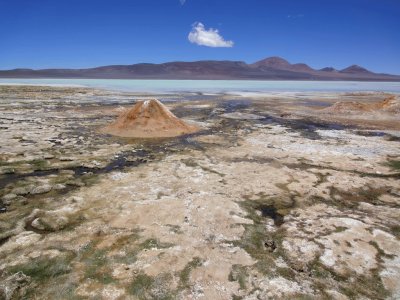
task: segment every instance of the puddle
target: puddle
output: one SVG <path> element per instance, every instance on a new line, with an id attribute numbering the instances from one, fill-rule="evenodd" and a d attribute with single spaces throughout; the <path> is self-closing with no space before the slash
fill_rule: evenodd
<path id="1" fill-rule="evenodd" d="M 278 213 L 276 208 L 274 206 L 270 205 L 266 205 L 260 204 L 256 209 L 260 211 L 261 211 L 263 217 L 268 217 L 273 219 L 275 226 L 281 226 L 284 222 L 284 217 L 282 214 Z"/>
<path id="2" fill-rule="evenodd" d="M 93 168 L 82 166 L 69 167 L 57 169 L 50 169 L 38 170 L 24 174 L 15 173 L 2 175 L 0 178 L 0 189 L 4 188 L 8 185 L 29 177 L 42 177 L 57 174 L 64 170 L 69 170 L 74 172 L 74 179 L 79 179 L 80 177 L 90 173 L 97 175 L 103 174 L 131 167 L 135 167 L 154 159 L 159 155 L 164 155 L 176 151 L 181 151 L 187 149 L 205 150 L 197 141 L 196 141 L 191 138 L 205 133 L 196 133 L 176 138 L 166 138 L 154 140 L 132 139 L 125 139 L 124 143 L 131 143 L 142 147 L 145 149 L 137 149 L 120 153 L 104 167 L 100 168 Z M 60 191 L 64 193 L 65 189 Z"/>
<path id="3" fill-rule="evenodd" d="M 248 100 L 231 100 L 227 101 L 222 101 L 220 105 L 220 107 L 224 109 L 225 113 L 230 113 L 240 110 L 248 108 L 252 103 L 252 101 Z"/>
<path id="4" fill-rule="evenodd" d="M 391 141 L 400 141 L 400 136 L 397 136 L 386 132 L 373 130 L 357 130 L 359 131 L 354 131 L 354 133 L 361 136 L 372 137 L 382 137 L 386 140 Z"/>
<path id="5" fill-rule="evenodd" d="M 147 162 L 148 158 L 149 159 L 155 158 L 144 150 L 138 150 L 140 151 L 125 153 L 121 154 L 104 167 L 102 168 L 92 168 L 81 166 L 71 167 L 56 169 L 37 170 L 29 173 L 23 174 L 7 174 L 0 179 L 0 188 L 3 188 L 9 184 L 22 179 L 29 177 L 41 177 L 50 175 L 57 174 L 61 171 L 66 170 L 70 170 L 74 171 L 76 177 L 78 176 L 86 174 L 90 172 L 94 174 L 102 174 L 110 172 L 116 170 L 120 170 L 126 167 L 135 166 Z M 129 159 L 129 157 L 136 157 L 133 159 Z"/>
<path id="6" fill-rule="evenodd" d="M 288 119 L 277 117 L 270 115 L 266 115 L 266 111 L 249 110 L 250 106 L 252 105 L 252 101 L 248 100 L 232 100 L 228 101 L 224 101 L 220 103 L 219 107 L 224 109 L 224 114 L 237 113 L 242 113 L 245 109 L 245 113 L 266 116 L 257 120 L 250 120 L 255 122 L 259 122 L 263 124 L 270 124 L 281 125 L 299 133 L 304 137 L 312 140 L 321 139 L 321 136 L 315 131 L 320 130 L 341 130 L 354 128 L 355 127 L 347 126 L 335 123 L 327 123 L 325 122 L 307 119 Z M 217 116 L 221 118 L 221 115 Z"/>
<path id="7" fill-rule="evenodd" d="M 301 134 L 301 136 L 310 139 L 315 140 L 323 138 L 315 131 L 320 130 L 340 130 L 349 129 L 352 127 L 333 123 L 329 123 L 319 122 L 311 120 L 305 119 L 287 119 L 271 116 L 270 115 L 265 118 L 259 121 L 264 124 L 274 124 L 281 125 Z"/>
<path id="8" fill-rule="evenodd" d="M 359 131 L 354 131 L 354 133 L 361 136 L 372 137 L 381 137 L 386 135 L 386 133 L 385 132 L 377 131 L 371 131 L 357 130 Z"/>

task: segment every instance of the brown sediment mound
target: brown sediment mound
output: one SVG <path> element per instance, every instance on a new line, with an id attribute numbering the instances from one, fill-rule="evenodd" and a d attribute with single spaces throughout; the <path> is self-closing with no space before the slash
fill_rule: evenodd
<path id="1" fill-rule="evenodd" d="M 378 110 L 382 110 L 391 112 L 396 113 L 400 113 L 400 97 L 398 96 L 393 95 L 386 98 L 382 101 L 375 104 L 375 108 Z"/>
<path id="2" fill-rule="evenodd" d="M 155 99 L 150 99 L 152 100 L 139 101 L 130 109 L 124 112 L 118 117 L 116 121 L 103 128 L 102 132 L 118 136 L 125 137 L 151 138 L 164 137 L 172 137 L 195 132 L 199 130 L 197 126 L 190 125 L 176 117 L 171 111 L 159 101 Z"/>
<path id="3" fill-rule="evenodd" d="M 335 113 L 344 112 L 353 112 L 358 111 L 356 112 L 364 111 L 362 112 L 371 111 L 371 107 L 367 104 L 353 101 L 350 102 L 337 102 L 333 104 L 333 105 L 329 107 L 324 109 L 325 112 L 337 112 Z"/>
<path id="4" fill-rule="evenodd" d="M 338 113 L 356 113 L 369 112 L 367 113 L 379 112 L 400 113 L 400 101 L 399 96 L 392 95 L 379 102 L 375 103 L 363 103 L 354 101 L 348 102 L 336 102 L 331 106 L 322 110 L 325 112 Z"/>

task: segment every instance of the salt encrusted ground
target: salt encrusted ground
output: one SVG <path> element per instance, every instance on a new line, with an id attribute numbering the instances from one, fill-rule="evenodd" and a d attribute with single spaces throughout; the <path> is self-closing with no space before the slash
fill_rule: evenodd
<path id="1" fill-rule="evenodd" d="M 346 127 L 317 120 L 315 116 L 334 122 L 335 116 L 319 116 L 316 111 L 322 106 L 317 97 L 251 99 L 238 97 L 220 96 L 210 100 L 197 96 L 188 104 L 183 96 L 175 96 L 178 102 L 165 102 L 177 116 L 197 123 L 204 130 L 191 136 L 153 141 L 114 138 L 100 133 L 98 129 L 111 120 L 122 109 L 142 96 L 83 89 L 26 87 L 1 87 L 0 97 L 1 125 L 1 167 L 0 262 L 0 298 L 13 299 L 272 299 L 396 299 L 400 297 L 400 170 L 399 134 L 394 121 L 385 135 L 386 118 L 369 120 L 360 125 L 374 126 L 375 132 L 354 126 L 351 119 L 346 121 Z M 327 104 L 348 97 L 352 100 L 378 100 L 386 95 L 330 95 Z"/>

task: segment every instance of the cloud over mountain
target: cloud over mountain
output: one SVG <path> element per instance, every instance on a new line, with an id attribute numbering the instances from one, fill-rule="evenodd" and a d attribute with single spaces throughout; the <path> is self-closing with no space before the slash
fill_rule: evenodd
<path id="1" fill-rule="evenodd" d="M 207 29 L 205 27 L 202 23 L 198 22 L 193 25 L 191 32 L 187 35 L 190 42 L 198 45 L 210 47 L 233 47 L 234 43 L 233 41 L 227 41 L 220 35 L 218 30 L 213 28 Z"/>

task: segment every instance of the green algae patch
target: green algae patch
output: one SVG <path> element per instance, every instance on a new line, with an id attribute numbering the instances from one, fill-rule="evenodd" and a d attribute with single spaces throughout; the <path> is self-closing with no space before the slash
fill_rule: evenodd
<path id="1" fill-rule="evenodd" d="M 138 297 L 138 299 L 148 299 L 147 294 L 148 291 L 154 283 L 154 278 L 149 276 L 145 274 L 138 274 L 128 288 L 129 293 Z"/>
<path id="2" fill-rule="evenodd" d="M 153 239 L 151 238 L 146 240 L 139 245 L 139 250 L 156 248 L 159 249 L 164 249 L 169 248 L 174 246 L 174 244 L 170 243 L 163 243 L 156 239 Z"/>
<path id="3" fill-rule="evenodd" d="M 85 271 L 85 277 L 96 280 L 104 284 L 109 284 L 115 281 L 110 274 L 112 271 L 108 264 L 109 260 L 106 254 L 106 250 L 103 249 L 99 250 L 95 250 L 85 261 L 86 266 Z"/>
<path id="4" fill-rule="evenodd" d="M 189 261 L 181 271 L 174 274 L 166 273 L 162 273 L 154 277 L 148 275 L 143 272 L 141 272 L 135 276 L 132 282 L 126 288 L 128 293 L 134 296 L 138 299 L 152 299 L 169 300 L 176 299 L 178 294 L 182 291 L 190 288 L 190 273 L 196 268 L 201 266 L 203 262 L 201 258 L 195 257 L 190 261 Z M 176 288 L 172 289 L 174 276 L 179 277 L 179 282 Z"/>
<path id="5" fill-rule="evenodd" d="M 237 281 L 241 290 L 246 290 L 247 286 L 247 282 L 248 274 L 247 268 L 241 265 L 236 264 L 232 266 L 232 269 L 229 275 L 228 280 L 231 281 Z"/>
<path id="6" fill-rule="evenodd" d="M 49 165 L 48 161 L 43 159 L 37 159 L 29 162 L 32 166 L 35 171 L 38 170 L 45 170 Z"/>
<path id="7" fill-rule="evenodd" d="M 187 263 L 187 264 L 184 268 L 180 273 L 179 276 L 180 280 L 179 285 L 181 289 L 187 288 L 189 287 L 190 275 L 190 274 L 193 269 L 201 266 L 203 262 L 202 261 L 199 257 L 194 257 L 191 261 Z"/>
<path id="8" fill-rule="evenodd" d="M 131 235 L 122 237 L 115 242 L 112 247 L 99 249 L 95 247 L 97 243 L 93 242 L 89 244 L 81 251 L 80 256 L 81 261 L 84 263 L 84 277 L 95 280 L 103 284 L 108 284 L 113 283 L 117 280 L 111 276 L 112 270 L 111 265 L 116 262 L 119 263 L 130 264 L 136 262 L 138 254 L 143 250 L 156 248 L 159 249 L 165 249 L 173 246 L 173 244 L 160 242 L 156 239 L 148 239 L 140 243 L 136 243 L 139 238 L 138 233 L 135 232 Z M 125 247 L 125 255 L 108 255 L 116 247 Z M 129 247 L 129 241 L 134 243 Z"/>
<path id="9" fill-rule="evenodd" d="M 271 273 L 271 269 L 275 267 L 275 259 L 280 253 L 280 248 L 277 246 L 280 245 L 283 238 L 282 231 L 279 227 L 284 222 L 284 216 L 278 213 L 275 207 L 270 204 L 280 200 L 267 198 L 262 195 L 261 199 L 253 200 L 246 199 L 237 203 L 248 213 L 246 217 L 252 220 L 254 224 L 241 224 L 245 230 L 240 240 L 231 242 L 236 246 L 243 248 L 252 257 L 256 260 L 255 266 L 261 273 L 266 274 Z M 274 220 L 274 224 L 278 227 L 276 231 L 272 233 L 266 230 L 266 222 L 267 218 L 271 218 Z"/>
<path id="10" fill-rule="evenodd" d="M 197 162 L 193 159 L 189 158 L 191 159 L 183 159 L 181 160 L 186 166 L 194 168 L 198 167 L 202 169 L 205 172 L 212 173 L 220 176 L 223 177 L 226 175 L 224 174 L 219 172 L 208 167 L 202 165 Z"/>
<path id="11" fill-rule="evenodd" d="M 171 284 L 172 280 L 172 275 L 163 273 L 155 277 L 150 276 L 144 273 L 139 273 L 134 279 L 127 288 L 128 293 L 134 296 L 138 299 L 143 300 L 149 299 L 170 300 L 176 299 L 176 291 L 171 291 L 169 288 Z"/>
<path id="12" fill-rule="evenodd" d="M 386 165 L 393 169 L 393 170 L 400 171 L 400 160 L 389 160 Z"/>
<path id="13" fill-rule="evenodd" d="M 68 253 L 68 254 L 53 258 L 42 257 L 21 265 L 17 265 L 7 269 L 7 272 L 11 274 L 21 272 L 30 277 L 37 282 L 43 283 L 44 282 L 55 278 L 56 277 L 69 273 L 71 271 L 70 264 L 73 257 L 72 253 Z"/>

